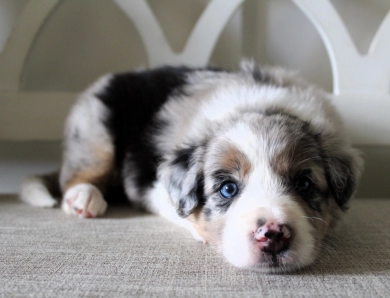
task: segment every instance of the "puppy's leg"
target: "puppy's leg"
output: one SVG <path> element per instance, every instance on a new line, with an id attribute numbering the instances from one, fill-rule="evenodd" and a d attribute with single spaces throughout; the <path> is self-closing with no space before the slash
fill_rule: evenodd
<path id="1" fill-rule="evenodd" d="M 67 214 L 76 215 L 82 217 L 94 217 L 103 215 L 107 207 L 107 204 L 103 196 L 104 190 L 113 171 L 114 153 L 114 148 L 111 135 L 108 130 L 105 124 L 110 112 L 108 109 L 95 95 L 102 92 L 109 82 L 108 76 L 101 79 L 81 96 L 73 108 L 68 118 L 65 130 L 64 151 L 63 162 L 60 175 L 60 183 L 63 195 L 62 208 Z"/>

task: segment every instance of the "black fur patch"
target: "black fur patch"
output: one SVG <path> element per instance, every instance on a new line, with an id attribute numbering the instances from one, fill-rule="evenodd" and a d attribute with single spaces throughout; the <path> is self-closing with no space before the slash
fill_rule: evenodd
<path id="1" fill-rule="evenodd" d="M 328 156 L 324 158 L 325 162 L 326 176 L 330 191 L 330 192 L 335 199 L 336 203 L 340 206 L 341 210 L 346 211 L 349 209 L 348 203 L 356 187 L 356 181 L 352 172 L 351 166 L 351 162 L 346 158 L 334 158 L 330 160 Z M 338 172 L 337 176 L 342 177 L 338 179 L 333 178 L 336 176 L 335 172 Z"/>
<path id="2" fill-rule="evenodd" d="M 204 205 L 205 203 L 204 186 L 204 177 L 203 173 L 198 173 L 196 177 L 196 180 L 193 187 L 190 191 L 186 196 L 179 199 L 179 205 L 177 211 L 180 216 L 185 217 L 189 216 L 193 211 L 196 208 Z"/>
<path id="3" fill-rule="evenodd" d="M 183 169 L 188 170 L 190 166 L 191 160 L 192 157 L 195 150 L 196 150 L 196 146 L 190 146 L 192 147 L 181 149 L 176 151 L 175 156 L 176 154 L 176 158 L 172 161 L 171 165 L 175 166 L 176 165 L 181 166 Z"/>
<path id="4" fill-rule="evenodd" d="M 276 85 L 276 84 L 273 79 L 267 72 L 262 70 L 260 67 L 256 67 L 253 71 L 252 75 L 253 75 L 254 80 L 260 83 L 265 84 Z"/>
<path id="5" fill-rule="evenodd" d="M 120 74 L 114 76 L 105 90 L 96 96 L 110 109 L 110 115 L 105 124 L 110 131 L 114 139 L 116 168 L 120 170 L 128 158 L 136 169 L 135 174 L 136 175 L 135 182 L 138 188 L 142 189 L 151 184 L 156 178 L 156 165 L 160 156 L 158 150 L 150 141 L 150 134 L 155 130 L 163 127 L 165 123 L 157 123 L 154 119 L 155 115 L 170 96 L 181 92 L 181 87 L 185 85 L 185 75 L 192 70 L 186 68 L 177 68 L 165 67 L 160 69 Z"/>
<path id="6" fill-rule="evenodd" d="M 356 188 L 358 178 L 360 173 L 359 164 L 359 158 L 354 158 L 349 152 L 342 152 L 335 140 L 333 146 L 325 143 L 332 141 L 332 136 L 329 136 L 323 132 L 321 132 L 315 135 L 316 140 L 320 146 L 321 156 L 330 193 L 331 194 L 342 211 L 347 211 L 349 207 L 348 204 Z"/>
<path id="7" fill-rule="evenodd" d="M 156 120 L 156 114 L 171 96 L 183 94 L 183 88 L 186 84 L 186 77 L 190 72 L 204 70 L 221 71 L 217 69 L 194 69 L 183 67 L 163 67 L 158 69 L 126 73 L 114 75 L 109 84 L 103 91 L 96 95 L 107 107 L 110 112 L 108 119 L 104 123 L 113 137 L 115 149 L 115 165 L 119 172 L 122 172 L 123 166 L 126 162 L 130 162 L 134 167 L 131 174 L 135 179 L 135 184 L 141 192 L 151 185 L 156 179 L 156 168 L 161 159 L 161 154 L 159 150 L 151 141 L 151 136 L 164 128 L 166 124 Z"/>

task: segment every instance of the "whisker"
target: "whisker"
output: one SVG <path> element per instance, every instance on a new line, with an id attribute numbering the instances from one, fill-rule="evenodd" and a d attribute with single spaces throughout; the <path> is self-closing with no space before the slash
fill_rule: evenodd
<path id="1" fill-rule="evenodd" d="M 313 221 L 315 219 L 316 219 L 323 222 L 328 226 L 329 226 L 328 222 L 327 222 L 324 220 L 318 217 L 313 217 L 303 216 L 301 217 L 309 219 Z"/>
<path id="2" fill-rule="evenodd" d="M 297 157 L 303 156 L 307 154 L 312 152 L 312 149 L 307 149 L 301 152 L 297 155 L 294 157 L 293 162 L 293 163 L 299 158 Z M 314 157 L 317 158 L 319 157 Z"/>
<path id="3" fill-rule="evenodd" d="M 287 258 L 292 262 L 294 262 L 293 258 L 290 256 L 286 256 L 283 258 Z M 286 262 L 285 263 L 286 265 Z"/>
<path id="4" fill-rule="evenodd" d="M 327 238 L 323 239 L 323 244 L 328 244 L 329 246 L 329 243 L 334 246 L 337 248 L 339 248 L 339 245 L 338 244 L 334 242 L 329 239 L 325 239 Z M 328 243 L 326 243 L 327 241 Z"/>
<path id="5" fill-rule="evenodd" d="M 297 256 L 298 256 L 297 252 L 293 250 L 289 250 L 289 252 Z"/>
<path id="6" fill-rule="evenodd" d="M 337 252 L 334 248 L 330 246 L 325 243 L 323 243 L 322 246 L 322 250 L 324 250 L 332 255 L 335 255 Z"/>
<path id="7" fill-rule="evenodd" d="M 337 240 L 340 240 L 339 237 L 336 236 L 336 234 L 330 233 L 328 233 L 326 238 L 329 238 L 331 240 L 333 238 Z"/>
<path id="8" fill-rule="evenodd" d="M 294 165 L 297 166 L 305 162 L 312 160 L 319 159 L 319 157 L 311 157 L 304 159 L 299 162 Z"/>
<path id="9" fill-rule="evenodd" d="M 296 158 L 295 154 L 296 146 L 298 142 L 296 139 L 293 144 L 293 149 L 291 150 L 291 154 L 290 159 L 294 161 L 292 162 L 295 162 L 295 158 Z"/>

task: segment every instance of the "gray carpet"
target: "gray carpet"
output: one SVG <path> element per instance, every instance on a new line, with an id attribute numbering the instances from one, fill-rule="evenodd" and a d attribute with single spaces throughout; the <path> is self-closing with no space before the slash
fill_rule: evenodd
<path id="1" fill-rule="evenodd" d="M 328 241 L 323 255 L 314 266 L 297 273 L 281 275 L 264 274 L 236 269 L 226 263 L 209 248 L 194 241 L 188 232 L 156 216 L 133 212 L 126 206 L 111 208 L 104 218 L 83 220 L 67 217 L 58 209 L 40 209 L 24 205 L 11 196 L 1 196 L 0 204 L 0 297 L 129 297 L 133 296 L 156 297 L 283 297 L 390 297 L 390 199 L 355 199 L 345 221 Z"/>

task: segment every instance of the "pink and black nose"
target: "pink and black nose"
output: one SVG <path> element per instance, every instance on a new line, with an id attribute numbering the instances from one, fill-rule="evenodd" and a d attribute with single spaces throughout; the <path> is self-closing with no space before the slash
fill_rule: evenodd
<path id="1" fill-rule="evenodd" d="M 262 251 L 275 255 L 283 251 L 289 249 L 290 245 L 292 233 L 292 229 L 288 225 L 284 224 L 280 224 L 275 221 L 268 221 L 263 224 L 259 224 L 257 229 L 254 232 L 254 238 L 260 247 Z"/>

